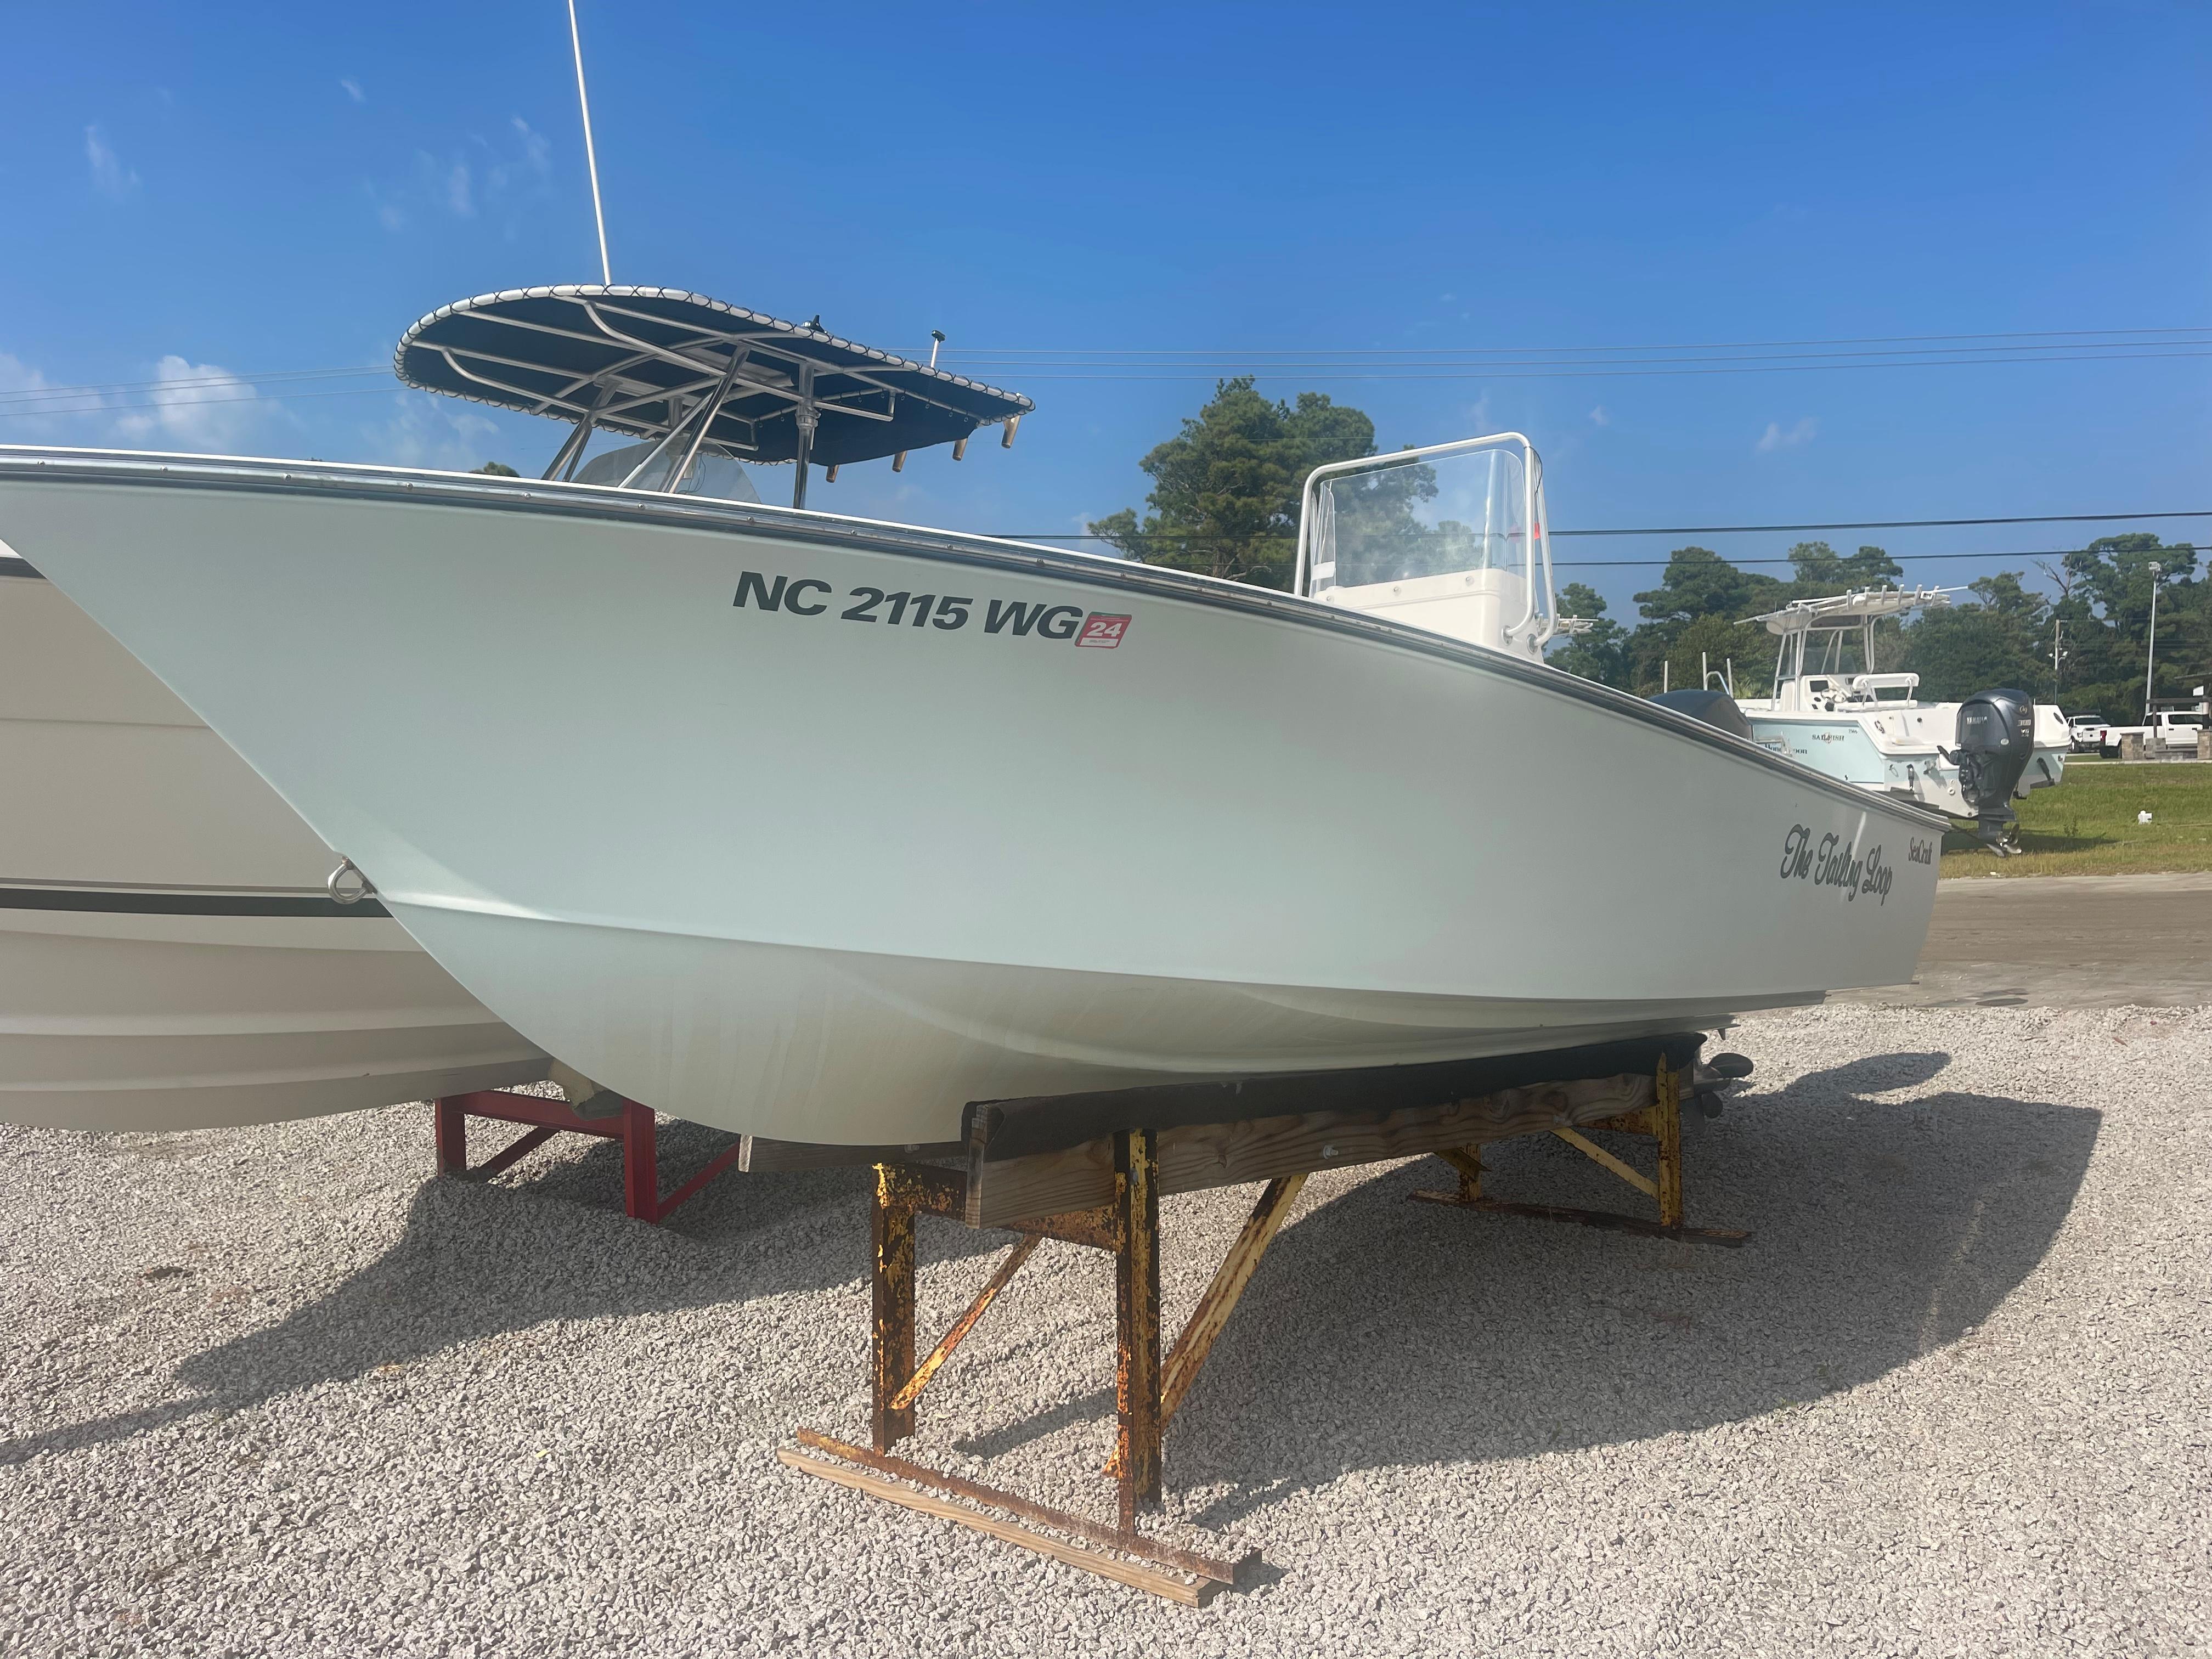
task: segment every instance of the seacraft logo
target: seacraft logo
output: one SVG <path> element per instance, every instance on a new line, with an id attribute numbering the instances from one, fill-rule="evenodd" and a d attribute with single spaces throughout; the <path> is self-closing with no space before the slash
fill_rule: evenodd
<path id="1" fill-rule="evenodd" d="M 1936 843 L 1916 837 L 1910 842 L 1908 851 L 1908 861 L 1932 866 L 1935 862 Z"/>
<path id="2" fill-rule="evenodd" d="M 1836 832 L 1829 832 L 1816 842 L 1808 826 L 1794 824 L 1785 837 L 1779 872 L 1779 878 L 1810 881 L 1814 885 L 1839 888 L 1846 902 L 1854 902 L 1861 895 L 1876 896 L 1878 903 L 1885 903 L 1893 884 L 1893 866 L 1883 861 L 1881 848 L 1878 844 L 1861 854 Z"/>

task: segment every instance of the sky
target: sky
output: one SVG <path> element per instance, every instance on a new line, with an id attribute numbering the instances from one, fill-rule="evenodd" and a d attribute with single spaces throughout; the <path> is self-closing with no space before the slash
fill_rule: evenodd
<path id="1" fill-rule="evenodd" d="M 1949 7 L 1232 6 L 747 8 L 579 0 L 614 280 L 686 289 L 915 356 L 942 329 L 954 364 L 1036 399 L 1017 441 L 845 470 L 810 506 L 988 532 L 1066 532 L 1145 496 L 1139 459 L 1206 400 L 1216 376 L 1272 353 L 1305 365 L 1260 382 L 1272 397 L 1316 390 L 1367 410 L 1385 447 L 1519 429 L 1543 453 L 1554 527 L 1674 526 L 2211 509 L 2212 9 L 2156 3 Z M 127 5 L 13 8 L 0 159 L 0 439 L 468 467 L 495 458 L 535 475 L 563 434 L 546 422 L 402 389 L 380 369 L 415 319 L 460 296 L 599 274 L 566 11 L 558 0 L 455 6 Z M 1955 583 L 2130 527 L 2212 541 L 2212 517 L 2149 525 L 2036 525 L 1828 533 L 1913 556 L 1912 579 Z M 1671 547 L 1694 541 L 1740 558 L 1778 558 L 1793 533 L 1562 539 L 1560 579 L 1589 581 L 1621 616 Z M 1893 367 L 1935 335 L 1986 362 Z M 1661 349 L 1763 342 L 1857 342 L 1713 353 Z M 338 368 L 356 378 L 226 379 Z"/>

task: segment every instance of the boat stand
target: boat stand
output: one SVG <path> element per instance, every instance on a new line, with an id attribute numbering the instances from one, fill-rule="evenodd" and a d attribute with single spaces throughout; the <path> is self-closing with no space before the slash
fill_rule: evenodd
<path id="1" fill-rule="evenodd" d="M 618 1141 L 622 1148 L 626 1215 L 657 1225 L 737 1161 L 744 1143 L 735 1141 L 665 1199 L 659 1192 L 654 1112 L 648 1107 L 626 1099 L 613 1115 L 586 1117 L 562 1099 L 487 1090 L 443 1097 L 433 1103 L 437 1174 L 487 1182 L 558 1133 L 573 1133 Z M 468 1164 L 467 1121 L 473 1116 L 528 1126 L 527 1132 L 473 1170 Z"/>
<path id="2" fill-rule="evenodd" d="M 1739 1244 L 1748 1234 L 1682 1225 L 1680 1115 L 1685 1076 L 1711 1087 L 1696 1068 L 1697 1034 L 1539 1054 L 970 1105 L 963 1142 L 907 1148 L 832 1149 L 748 1139 L 741 1158 L 746 1169 L 805 1168 L 872 1158 L 871 1449 L 803 1427 L 778 1458 L 790 1468 L 894 1504 L 957 1522 L 1120 1583 L 1194 1607 L 1238 1582 L 1257 1555 L 1231 1560 L 1170 1547 L 1139 1532 L 1139 1514 L 1161 1502 L 1164 1435 L 1311 1172 L 1436 1152 L 1461 1173 L 1460 1192 L 1415 1196 L 1508 1214 L 1570 1219 L 1667 1238 Z M 1097 1249 L 1111 1256 L 1115 1285 L 1116 1437 L 1104 1472 L 1116 1485 L 1116 1522 L 1110 1526 L 892 1455 L 892 1447 L 914 1434 L 920 1396 L 1046 1237 Z M 1480 1145 L 1540 1131 L 1558 1133 L 1658 1200 L 1660 1220 L 1504 1203 L 1481 1195 Z M 1262 1192 L 1179 1336 L 1162 1355 L 1158 1223 L 1160 1196 L 1264 1179 Z M 916 1362 L 915 1226 L 924 1214 L 1014 1232 L 1017 1241 L 941 1341 Z M 1585 1128 L 1647 1133 L 1659 1143 L 1659 1175 L 1649 1179 L 1580 1133 Z"/>
<path id="3" fill-rule="evenodd" d="M 1662 1062 L 1656 1071 L 1653 1104 L 1641 1110 L 1615 1115 L 1589 1127 L 1649 1137 L 1656 1144 L 1656 1176 L 1648 1176 L 1573 1127 L 1555 1124 L 1550 1132 L 1654 1201 L 1659 1212 L 1656 1220 L 1615 1212 L 1502 1200 L 1485 1196 L 1480 1187 L 1486 1170 L 1476 1147 L 1441 1150 L 1437 1155 L 1455 1170 L 1459 1179 L 1455 1191 L 1419 1190 L 1408 1194 L 1411 1200 L 1476 1209 L 1530 1218 L 1559 1221 L 1645 1236 L 1739 1247 L 1751 1236 L 1744 1230 L 1687 1227 L 1684 1223 L 1680 1137 L 1681 1075 Z"/>

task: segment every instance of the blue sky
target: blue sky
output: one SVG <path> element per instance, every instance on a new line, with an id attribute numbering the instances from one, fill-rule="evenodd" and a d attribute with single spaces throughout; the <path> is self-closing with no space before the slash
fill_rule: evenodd
<path id="1" fill-rule="evenodd" d="M 616 280 L 686 287 L 889 348 L 925 352 L 933 326 L 960 349 L 1183 351 L 1211 362 L 1261 351 L 1508 349 L 1552 364 L 1559 348 L 2211 326 L 2212 11 L 2166 5 L 1972 8 L 847 8 L 787 10 L 580 1 Z M 9 16 L 11 100 L 0 153 L 0 441 L 83 441 L 538 470 L 559 432 L 368 379 L 234 388 L 104 392 L 78 414 L 30 413 L 11 391 L 383 364 L 410 321 L 463 295 L 598 274 L 564 9 L 556 0 L 526 4 L 23 8 Z M 1314 388 L 1369 410 L 1388 447 L 1518 427 L 1543 450 L 1557 526 L 1692 525 L 2211 507 L 2212 357 L 2170 355 L 1972 367 L 1595 377 L 1534 369 L 1382 380 L 1294 376 L 1262 381 L 1278 396 Z M 1063 531 L 1143 496 L 1136 459 L 1209 392 L 1205 370 L 991 369 L 1040 405 L 1015 446 L 853 470 L 810 504 L 985 531 Z M 2034 526 L 1832 535 L 1914 554 L 2059 549 L 2095 531 Z M 1561 544 L 1571 558 L 1656 559 L 1682 537 Z M 1580 569 L 1622 612 L 1656 569 Z M 1793 537 L 1698 538 L 1736 556 L 1777 556 Z M 1960 580 L 2012 561 L 1913 565 L 1921 579 Z"/>

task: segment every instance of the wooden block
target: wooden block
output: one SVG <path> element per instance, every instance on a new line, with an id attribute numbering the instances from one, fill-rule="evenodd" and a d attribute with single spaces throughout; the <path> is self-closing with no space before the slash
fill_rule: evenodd
<path id="1" fill-rule="evenodd" d="M 787 1467 L 883 1500 L 964 1525 L 1091 1573 L 1188 1607 L 1200 1607 L 1218 1586 L 1205 1581 L 1194 1582 L 1131 1559 L 1048 1534 L 958 1502 L 914 1489 L 902 1483 L 786 1448 L 778 1449 L 777 1459 Z"/>
<path id="2" fill-rule="evenodd" d="M 1655 1097 L 1652 1076 L 1634 1074 L 1505 1090 L 1474 1100 L 1377 1113 L 1326 1111 L 1164 1129 L 1159 1135 L 1159 1192 L 1167 1194 L 1264 1181 L 1285 1176 L 1433 1153 L 1559 1127 L 1586 1125 L 1650 1107 Z M 1038 1216 L 1091 1208 L 1110 1200 L 1115 1188 L 1111 1140 L 1103 1139 L 1065 1151 L 991 1162 L 983 1146 L 970 1145 L 964 1218 L 973 1226 L 1005 1225 Z"/>

